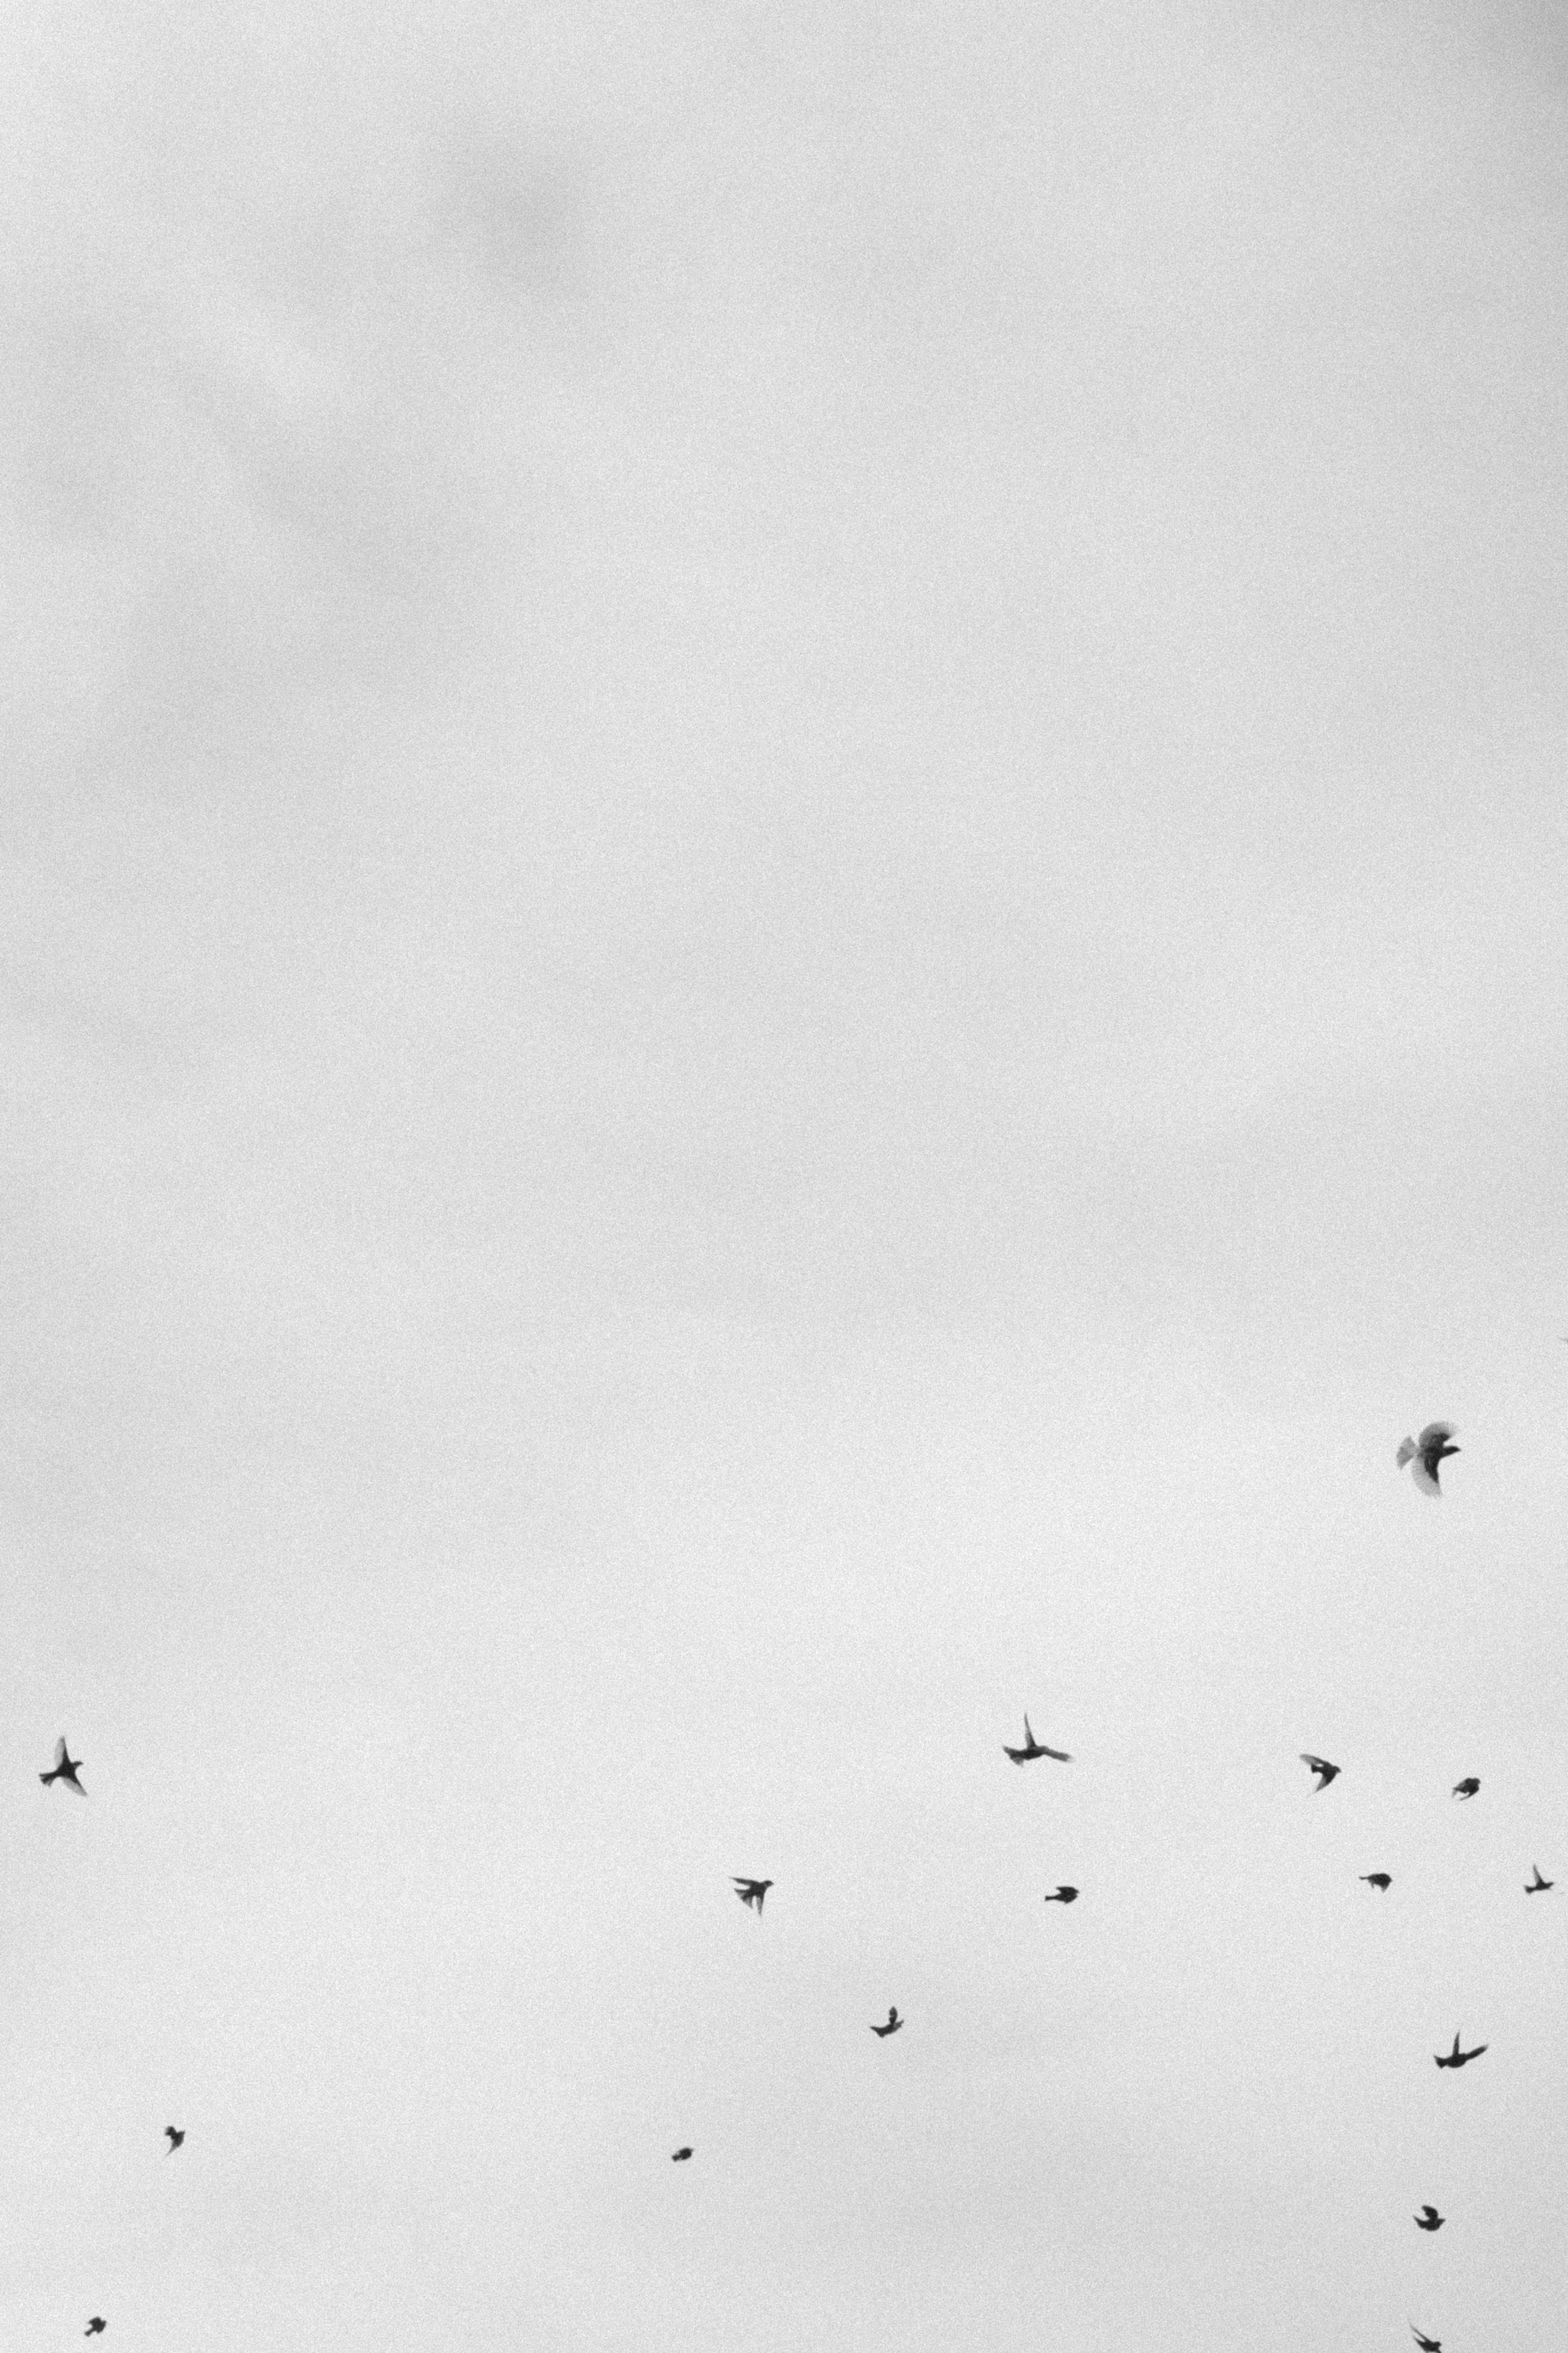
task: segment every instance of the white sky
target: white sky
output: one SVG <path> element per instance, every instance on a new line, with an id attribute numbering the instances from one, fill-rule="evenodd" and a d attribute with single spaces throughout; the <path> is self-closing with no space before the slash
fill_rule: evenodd
<path id="1" fill-rule="evenodd" d="M 34 0 L 0 29 L 5 788 L 0 798 L 5 1239 L 0 2316 L 7 2343 L 64 2349 L 100 2311 L 111 2353 L 416 2353 L 467 2342 L 572 2353 L 1247 2353 L 1408 2345 L 1411 2318 L 1458 2353 L 1550 2347 L 1568 2295 L 1565 1163 L 1568 32 L 1548 5 L 992 5 L 166 9 Z M 1460 1428 L 1440 1507 L 1394 1470 L 1400 1436 L 1439 1413 Z M 1006 1765 L 1025 1713 L 1073 1765 Z M 89 1803 L 37 1784 L 62 1730 Z M 1432 2068 L 1457 2027 L 1491 2049 L 1462 2075 Z M 734 1901 L 731 1873 L 775 1880 L 760 1923 Z M 1344 1768 L 1318 1798 L 1298 1751 Z"/>

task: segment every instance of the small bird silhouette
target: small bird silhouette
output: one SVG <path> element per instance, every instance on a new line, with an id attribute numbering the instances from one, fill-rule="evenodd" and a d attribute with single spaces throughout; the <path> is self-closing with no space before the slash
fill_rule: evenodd
<path id="1" fill-rule="evenodd" d="M 1461 1450 L 1449 1442 L 1453 1436 L 1453 1426 L 1445 1422 L 1434 1422 L 1423 1428 L 1418 1440 L 1406 1437 L 1395 1455 L 1397 1468 L 1411 1461 L 1413 1478 L 1423 1493 L 1440 1499 L 1441 1492 L 1438 1475 L 1440 1461 Z"/>
<path id="2" fill-rule="evenodd" d="M 684 2146 L 672 2152 L 672 2162 L 680 2162 L 689 2160 L 693 2153 L 691 2147 Z"/>
<path id="3" fill-rule="evenodd" d="M 1532 1864 L 1533 1881 L 1526 1885 L 1525 1892 L 1529 1893 L 1544 1892 L 1553 1887 L 1555 1883 L 1543 1878 L 1540 1873 L 1538 1864 Z"/>
<path id="4" fill-rule="evenodd" d="M 1422 2333 L 1414 2323 L 1411 2323 L 1412 2332 L 1422 2353 L 1443 2353 L 1440 2340 L 1432 2339 Z"/>
<path id="5" fill-rule="evenodd" d="M 182 2145 L 185 2136 L 184 2130 L 171 2126 L 164 2127 L 164 2135 L 170 2145 L 167 2154 L 172 2154 Z"/>
<path id="6" fill-rule="evenodd" d="M 89 2337 L 103 2333 L 108 2323 L 100 2316 L 94 2316 L 89 2321 L 84 2335 Z"/>
<path id="7" fill-rule="evenodd" d="M 742 1904 L 752 1907 L 760 1917 L 762 1914 L 765 1894 L 774 1883 L 771 1879 L 760 1880 L 735 1878 L 733 1883 L 735 1891 Z"/>
<path id="8" fill-rule="evenodd" d="M 1452 1796 L 1457 1799 L 1472 1799 L 1479 1791 L 1481 1785 L 1479 1779 L 1475 1777 L 1467 1777 L 1454 1786 Z"/>
<path id="9" fill-rule="evenodd" d="M 46 1786 L 58 1780 L 63 1780 L 66 1785 L 85 1797 L 86 1793 L 77 1778 L 83 1759 L 71 1760 L 68 1755 L 66 1739 L 62 1736 L 58 1740 L 55 1752 L 56 1761 L 53 1771 L 39 1774 L 40 1781 Z"/>
<path id="10" fill-rule="evenodd" d="M 1427 2232 L 1434 2232 L 1442 2227 L 1445 2220 L 1435 2207 L 1425 2203 L 1420 2212 L 1413 2218 L 1419 2228 Z"/>
<path id="11" fill-rule="evenodd" d="M 1301 1760 L 1307 1764 L 1317 1778 L 1317 1784 L 1320 1793 L 1339 1775 L 1341 1768 L 1328 1761 L 1306 1752 L 1300 1752 Z"/>
<path id="12" fill-rule="evenodd" d="M 1025 1720 L 1026 1745 L 1020 1749 L 1004 1746 L 1004 1753 L 1018 1766 L 1042 1757 L 1050 1757 L 1057 1761 L 1072 1761 L 1069 1753 L 1058 1751 L 1037 1742 L 1026 1714 Z"/>
<path id="13" fill-rule="evenodd" d="M 1058 1885 L 1054 1894 L 1046 1895 L 1043 1899 L 1044 1903 L 1058 1902 L 1068 1905 L 1077 1900 L 1079 1891 L 1076 1886 L 1065 1885 Z"/>
<path id="14" fill-rule="evenodd" d="M 1392 1883 L 1390 1874 L 1381 1872 L 1361 1875 L 1363 1881 L 1380 1891 L 1386 1891 Z"/>
<path id="15" fill-rule="evenodd" d="M 870 2031 L 880 2038 L 884 2038 L 899 2031 L 905 2021 L 900 2018 L 895 2006 L 890 2006 L 886 2024 L 880 2025 L 872 2024 Z"/>
<path id="16" fill-rule="evenodd" d="M 1437 2067 L 1460 2069 L 1486 2051 L 1490 2046 L 1481 2045 L 1468 2052 L 1461 2052 L 1459 2033 L 1456 2033 L 1451 2052 L 1447 2055 L 1435 2055 Z"/>

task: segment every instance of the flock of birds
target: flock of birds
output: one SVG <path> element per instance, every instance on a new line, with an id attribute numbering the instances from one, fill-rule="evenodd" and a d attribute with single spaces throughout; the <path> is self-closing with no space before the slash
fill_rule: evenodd
<path id="1" fill-rule="evenodd" d="M 1429 1496 L 1441 1497 L 1439 1472 L 1441 1462 L 1458 1452 L 1451 1424 L 1435 1421 L 1401 1443 L 1395 1460 L 1400 1469 L 1409 1462 L 1415 1483 Z M 43 1786 L 62 1785 L 82 1798 L 87 1795 L 79 1777 L 84 1759 L 71 1757 L 64 1736 L 57 1741 L 53 1768 L 38 1775 Z M 1022 1746 L 1004 1746 L 1004 1754 L 1019 1767 L 1045 1757 L 1063 1764 L 1072 1762 L 1071 1754 L 1037 1742 L 1026 1713 Z M 731 1883 L 741 1902 L 761 1917 L 773 1880 L 737 1876 Z M 1460 2070 L 1483 2054 L 1489 2047 L 1485 2042 L 1465 2050 L 1458 2031 L 1449 2052 L 1434 2054 L 1438 2069 Z M 1313 1774 L 1319 1794 L 1327 1789 L 1342 1770 L 1338 1765 L 1307 1751 L 1300 1757 Z M 880 2039 L 890 2038 L 907 2023 L 895 2006 L 890 2006 L 885 2022 L 871 2022 L 869 2031 Z M 1413 2219 L 1421 2231 L 1435 2234 L 1447 2219 L 1427 2203 Z M 1477 1777 L 1468 1776 L 1453 1786 L 1452 1796 L 1462 1802 L 1474 1799 L 1482 1785 Z M 1062 1883 L 1042 1900 L 1070 1906 L 1079 1896 L 1078 1887 Z M 1411 2330 L 1421 2353 L 1443 2353 L 1441 2340 L 1426 2336 L 1411 2321 Z M 1375 1871 L 1360 1876 L 1375 1890 L 1385 1893 L 1393 1883 L 1390 1873 Z M 1554 1885 L 1534 1864 L 1526 1894 L 1550 1891 Z M 170 2157 L 184 2145 L 185 2131 L 171 2124 L 163 2128 Z M 83 2335 L 92 2337 L 105 2333 L 108 2324 L 101 2315 L 90 2316 Z M 672 2151 L 672 2163 L 688 2163 L 695 2154 L 692 2146 L 684 2145 Z"/>
<path id="2" fill-rule="evenodd" d="M 88 1795 L 79 1779 L 79 1772 L 85 1759 L 70 1757 L 66 1738 L 62 1736 L 56 1743 L 54 1768 L 38 1776 L 45 1788 L 59 1783 L 84 1798 Z M 184 2143 L 186 2131 L 171 2124 L 163 2128 L 163 2136 L 169 2144 L 166 2155 L 172 2156 Z M 101 2315 L 93 2315 L 88 2321 L 83 2336 L 93 2337 L 105 2333 L 108 2324 Z"/>
<path id="3" fill-rule="evenodd" d="M 1411 1464 L 1414 1482 L 1427 1496 L 1441 1498 L 1440 1464 L 1460 1451 L 1454 1441 L 1453 1425 L 1435 1421 L 1423 1428 L 1417 1438 L 1405 1437 L 1396 1453 L 1396 1467 Z M 1071 1755 L 1037 1741 L 1026 1713 L 1022 1746 L 1004 1746 L 1004 1755 L 1019 1767 L 1045 1758 L 1069 1764 Z M 773 1880 L 736 1876 L 731 1883 L 740 1901 L 761 1916 Z M 1485 2042 L 1464 2050 L 1460 2032 L 1456 2032 L 1450 2052 L 1434 2054 L 1437 2068 L 1458 2071 L 1483 2054 L 1489 2047 Z M 1311 1770 L 1320 1794 L 1341 1774 L 1339 1765 L 1304 1751 L 1300 1758 Z M 1447 2219 L 1430 2204 L 1424 2204 L 1413 2219 L 1421 2231 L 1435 2234 Z M 1482 1783 L 1473 1774 L 1459 1780 L 1450 1792 L 1455 1799 L 1468 1802 L 1479 1793 Z M 870 2031 L 884 2039 L 900 2031 L 906 2021 L 892 2006 L 884 2023 L 871 2023 Z M 1410 2327 L 1420 2353 L 1443 2353 L 1441 2340 L 1425 2335 L 1412 2320 Z M 1551 1890 L 1556 1883 L 1544 1878 L 1534 1863 L 1524 1892 L 1530 1894 Z M 1069 1905 L 1079 1896 L 1078 1887 L 1063 1884 L 1042 1900 Z M 1393 1883 L 1391 1873 L 1376 1871 L 1359 1876 L 1376 1891 L 1386 1892 Z M 672 2151 L 672 2162 L 688 2163 L 695 2153 L 689 2144 Z"/>

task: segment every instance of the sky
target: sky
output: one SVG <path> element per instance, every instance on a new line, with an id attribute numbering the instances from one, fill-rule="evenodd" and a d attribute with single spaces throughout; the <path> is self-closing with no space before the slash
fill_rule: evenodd
<path id="1" fill-rule="evenodd" d="M 1568 901 L 1568 31 L 1542 1 L 735 5 L 174 7 L 26 0 L 0 26 L 5 788 L 0 794 L 5 1641 L 0 1648 L 0 2334 L 61 2352 L 100 2313 L 114 2353 L 409 2353 L 471 2339 L 526 2353 L 1280 2352 L 1550 2346 L 1568 2295 L 1568 1655 L 1563 1078 Z M 1439 1415 L 1458 1428 L 1439 1504 L 1394 1468 L 1400 1438 Z M 1025 1717 L 1072 1763 L 1006 1763 Z M 89 1797 L 38 1787 L 65 1733 Z M 1437 2073 L 1457 2028 L 1487 2057 Z M 759 1919 L 731 1877 L 773 1879 Z"/>

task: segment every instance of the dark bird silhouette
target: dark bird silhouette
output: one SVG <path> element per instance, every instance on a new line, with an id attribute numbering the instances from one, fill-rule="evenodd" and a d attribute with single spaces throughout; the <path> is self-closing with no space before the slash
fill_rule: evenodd
<path id="1" fill-rule="evenodd" d="M 1544 1892 L 1553 1887 L 1555 1883 L 1544 1879 L 1540 1873 L 1538 1864 L 1532 1864 L 1533 1881 L 1526 1885 L 1525 1893 Z"/>
<path id="2" fill-rule="evenodd" d="M 1386 1891 L 1392 1883 L 1390 1874 L 1381 1872 L 1361 1875 L 1363 1881 L 1380 1891 Z"/>
<path id="3" fill-rule="evenodd" d="M 1068 1905 L 1077 1900 L 1079 1891 L 1076 1886 L 1065 1885 L 1058 1885 L 1054 1894 L 1046 1895 L 1043 1899 L 1044 1903 L 1058 1902 Z"/>
<path id="4" fill-rule="evenodd" d="M 1459 2033 L 1456 2033 L 1451 2052 L 1446 2056 L 1435 2054 L 1437 2067 L 1460 2069 L 1486 2051 L 1490 2046 L 1481 2045 L 1468 2052 L 1461 2052 Z"/>
<path id="5" fill-rule="evenodd" d="M 89 2337 L 103 2333 L 108 2323 L 100 2316 L 94 2316 L 89 2320 L 83 2334 Z"/>
<path id="6" fill-rule="evenodd" d="M 66 1739 L 62 1736 L 57 1741 L 55 1767 L 52 1771 L 39 1774 L 40 1780 L 45 1786 L 61 1779 L 78 1794 L 86 1795 L 77 1777 L 83 1760 L 69 1759 Z"/>
<path id="7" fill-rule="evenodd" d="M 884 2025 L 872 2025 L 870 2031 L 879 2037 L 884 2038 L 899 2031 L 905 2021 L 900 2018 L 895 2006 L 890 2006 L 887 2021 Z"/>
<path id="8" fill-rule="evenodd" d="M 1072 1761 L 1069 1753 L 1058 1751 L 1036 1742 L 1026 1714 L 1025 1719 L 1026 1744 L 1021 1749 L 1004 1746 L 1004 1753 L 1018 1766 L 1042 1757 L 1050 1757 L 1057 1761 Z"/>
<path id="9" fill-rule="evenodd" d="M 1411 2322 L 1412 2332 L 1422 2353 L 1443 2353 L 1440 2340 L 1432 2339 L 1425 2335 Z"/>
<path id="10" fill-rule="evenodd" d="M 1401 1468 L 1407 1462 L 1412 1463 L 1412 1475 L 1418 1487 L 1431 1497 L 1441 1497 L 1438 1472 L 1441 1461 L 1461 1451 L 1450 1442 L 1454 1427 L 1445 1422 L 1433 1422 L 1423 1429 L 1418 1439 L 1405 1438 L 1396 1454 L 1396 1465 Z"/>
<path id="11" fill-rule="evenodd" d="M 1419 2213 L 1414 2217 L 1418 2227 L 1428 2232 L 1434 2232 L 1442 2227 L 1445 2220 L 1435 2207 L 1426 2203 Z"/>
<path id="12" fill-rule="evenodd" d="M 172 2154 L 182 2145 L 185 2136 L 184 2130 L 171 2126 L 164 2127 L 164 2135 L 170 2145 L 167 2154 Z"/>
<path id="13" fill-rule="evenodd" d="M 685 2146 L 677 2149 L 672 2155 L 672 2161 L 680 2162 L 689 2160 L 693 2153 L 691 2147 Z"/>
<path id="14" fill-rule="evenodd" d="M 1479 1779 L 1474 1777 L 1468 1777 L 1454 1786 L 1452 1796 L 1457 1799 L 1472 1799 L 1479 1791 L 1481 1785 Z"/>
<path id="15" fill-rule="evenodd" d="M 765 1894 L 773 1883 L 771 1879 L 760 1880 L 735 1878 L 733 1883 L 735 1891 L 742 1904 L 752 1907 L 760 1917 L 762 1914 Z"/>
<path id="16" fill-rule="evenodd" d="M 1301 1752 L 1301 1760 L 1307 1764 L 1317 1778 L 1317 1784 L 1320 1793 L 1339 1775 L 1341 1768 L 1328 1761 L 1306 1752 Z"/>

